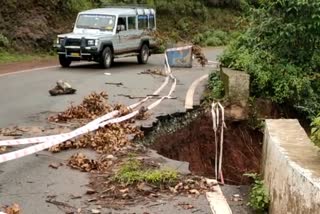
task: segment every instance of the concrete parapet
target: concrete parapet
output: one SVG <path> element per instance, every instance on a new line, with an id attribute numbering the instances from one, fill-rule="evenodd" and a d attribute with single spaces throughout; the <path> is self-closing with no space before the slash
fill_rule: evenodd
<path id="1" fill-rule="evenodd" d="M 221 78 L 224 83 L 226 96 L 232 100 L 235 101 L 247 102 L 249 96 L 250 76 L 246 73 L 242 71 L 239 71 L 226 68 L 222 68 L 221 73 Z"/>
<path id="2" fill-rule="evenodd" d="M 263 162 L 262 171 L 265 183 L 271 199 L 270 210 L 270 214 L 316 214 L 320 213 L 320 156 L 318 152 L 318 148 L 313 145 L 304 130 L 300 125 L 298 120 L 266 120 L 266 124 L 263 151 Z"/>

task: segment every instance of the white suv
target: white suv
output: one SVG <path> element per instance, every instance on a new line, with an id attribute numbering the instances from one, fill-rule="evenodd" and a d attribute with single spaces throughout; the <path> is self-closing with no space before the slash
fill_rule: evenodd
<path id="1" fill-rule="evenodd" d="M 109 68 L 112 64 L 115 58 L 133 56 L 137 56 L 138 62 L 142 64 L 146 64 L 151 53 L 151 49 L 155 47 L 155 41 L 150 35 L 150 31 L 154 31 L 156 28 L 156 14 L 154 9 L 146 8 L 135 8 L 109 7 L 107 8 L 93 9 L 79 13 L 72 33 L 58 35 L 57 41 L 55 46 L 59 55 L 59 61 L 62 67 L 68 67 L 72 61 L 86 60 L 99 62 L 103 68 Z"/>

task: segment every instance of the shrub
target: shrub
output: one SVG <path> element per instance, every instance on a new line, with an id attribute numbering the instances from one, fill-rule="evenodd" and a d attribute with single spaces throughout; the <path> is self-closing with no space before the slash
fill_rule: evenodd
<path id="1" fill-rule="evenodd" d="M 320 10 L 316 9 L 320 7 L 320 2 L 316 0 L 305 1 L 299 0 L 273 0 L 269 1 L 261 1 L 261 8 L 251 8 L 246 19 L 250 26 L 246 31 L 231 42 L 223 55 L 220 59 L 223 65 L 248 72 L 251 76 L 251 94 L 260 97 L 269 98 L 278 103 L 288 103 L 310 119 L 314 118 L 320 110 L 320 82 L 318 72 L 320 61 L 320 55 L 318 50 L 320 42 Z"/>
<path id="2" fill-rule="evenodd" d="M 8 48 L 10 44 L 10 43 L 7 37 L 0 33 L 0 48 L 3 47 L 4 48 Z"/>
<path id="3" fill-rule="evenodd" d="M 311 126 L 312 130 L 311 128 L 311 141 L 316 145 L 320 147 L 320 112 L 317 117 L 312 121 Z"/>
<path id="4" fill-rule="evenodd" d="M 264 186 L 264 184 L 259 175 L 255 174 L 245 174 L 245 176 L 247 176 L 253 179 L 255 181 L 254 182 L 251 186 L 250 196 L 248 204 L 251 207 L 258 213 L 263 213 L 268 210 L 269 204 L 269 197 L 267 192 Z"/>

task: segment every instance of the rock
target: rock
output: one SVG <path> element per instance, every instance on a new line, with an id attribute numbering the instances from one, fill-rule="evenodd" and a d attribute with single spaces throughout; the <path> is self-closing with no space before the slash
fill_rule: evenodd
<path id="1" fill-rule="evenodd" d="M 217 185 L 218 185 L 218 181 L 214 179 L 206 179 L 206 181 L 207 185 L 211 187 Z"/>
<path id="2" fill-rule="evenodd" d="M 96 209 L 92 209 L 91 212 L 93 214 L 100 214 L 102 212 L 100 210 Z"/>
<path id="3" fill-rule="evenodd" d="M 107 154 L 106 159 L 115 160 L 118 158 L 112 155 L 108 155 Z"/>
<path id="4" fill-rule="evenodd" d="M 86 194 L 91 195 L 96 193 L 96 191 L 92 189 L 88 189 L 86 192 Z"/>
<path id="5" fill-rule="evenodd" d="M 191 189 L 193 190 L 189 190 L 189 193 L 197 195 L 200 195 L 200 192 L 197 190 L 195 189 Z"/>
<path id="6" fill-rule="evenodd" d="M 129 189 L 127 187 L 126 189 L 118 190 L 122 193 L 128 193 L 129 191 Z"/>
<path id="7" fill-rule="evenodd" d="M 152 192 L 153 188 L 150 186 L 144 183 L 140 183 L 137 187 L 140 191 L 148 192 Z"/>

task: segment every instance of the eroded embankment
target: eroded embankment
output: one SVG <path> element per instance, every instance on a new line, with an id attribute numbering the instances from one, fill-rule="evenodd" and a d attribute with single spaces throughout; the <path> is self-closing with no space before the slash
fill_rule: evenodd
<path id="1" fill-rule="evenodd" d="M 160 154 L 172 159 L 190 162 L 190 169 L 194 174 L 212 177 L 214 176 L 215 141 L 212 126 L 212 119 L 209 113 L 201 111 L 195 111 L 182 115 L 177 115 L 161 118 L 159 124 L 151 131 L 147 134 L 145 142 L 149 144 L 151 148 L 157 150 Z M 250 172 L 259 172 L 261 160 L 262 140 L 263 136 L 261 132 L 251 129 L 248 125 L 246 121 L 237 122 L 231 121 L 226 121 L 226 127 L 224 137 L 223 173 L 226 183 L 233 184 L 248 184 L 251 180 L 242 174 Z"/>

